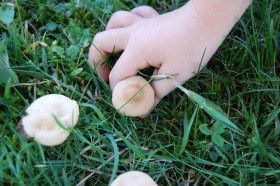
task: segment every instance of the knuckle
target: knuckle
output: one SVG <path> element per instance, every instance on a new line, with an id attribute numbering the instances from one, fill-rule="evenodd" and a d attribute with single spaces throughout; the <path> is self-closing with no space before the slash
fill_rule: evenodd
<path id="1" fill-rule="evenodd" d="M 127 13 L 129 12 L 123 11 L 118 11 L 114 13 L 113 13 L 111 17 L 111 19 L 116 20 L 121 19 L 126 16 L 127 16 Z"/>
<path id="2" fill-rule="evenodd" d="M 144 10 L 154 12 L 155 10 L 150 6 L 145 5 L 140 7 L 144 8 L 142 9 Z"/>
<path id="3" fill-rule="evenodd" d="M 103 42 L 104 38 L 103 40 L 104 37 L 103 34 L 104 36 L 103 32 L 101 32 L 97 33 L 94 37 L 93 42 L 93 44 L 98 45 L 98 44 Z"/>

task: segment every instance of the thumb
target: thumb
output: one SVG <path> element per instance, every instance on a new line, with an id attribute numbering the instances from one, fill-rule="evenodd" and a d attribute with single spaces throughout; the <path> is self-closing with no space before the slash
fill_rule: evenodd
<path id="1" fill-rule="evenodd" d="M 176 88 L 171 79 L 167 78 L 162 78 L 159 76 L 164 75 L 174 75 L 177 82 L 183 83 L 182 77 L 180 77 L 175 67 L 175 69 L 169 66 L 169 65 L 164 64 L 159 68 L 161 69 L 155 69 L 154 74 L 154 76 L 158 76 L 158 78 L 155 78 L 151 83 L 151 85 L 153 89 L 155 94 L 154 93 L 155 98 L 154 99 L 154 103 L 152 107 L 147 113 L 147 114 L 140 116 L 140 118 L 144 118 L 148 116 L 154 109 L 158 104 L 163 97 L 164 97 Z M 181 82 L 180 80 L 181 78 Z"/>
<path id="2" fill-rule="evenodd" d="M 170 63 L 163 63 L 163 64 L 159 69 L 155 71 L 154 75 L 165 75 L 174 76 L 174 80 L 178 82 L 179 84 L 183 84 L 184 83 L 191 78 L 197 73 L 198 69 L 197 70 L 197 65 L 192 65 L 187 62 L 182 61 L 180 62 L 179 60 L 178 64 Z M 151 84 L 155 92 L 156 97 L 160 100 L 161 99 L 175 89 L 176 87 L 170 78 L 156 78 Z"/>
<path id="3" fill-rule="evenodd" d="M 160 79 L 158 80 L 154 80 L 151 84 L 152 87 L 155 93 L 154 103 L 152 107 L 146 115 L 140 116 L 140 118 L 144 118 L 148 116 L 155 108 L 158 105 L 162 98 L 168 94 L 176 88 L 175 86 L 170 79 Z"/>
<path id="4" fill-rule="evenodd" d="M 154 89 L 155 95 L 155 99 L 153 106 L 147 114 L 143 116 L 141 116 L 142 118 L 148 116 L 153 109 L 157 106 L 161 99 L 167 95 L 175 89 L 176 89 L 176 86 L 175 86 L 170 78 L 155 78 L 151 83 L 152 88 Z M 176 81 L 181 84 L 183 84 L 186 80 L 187 79 L 191 78 L 192 74 L 191 76 L 192 73 L 189 73 L 191 75 L 186 75 L 187 73 L 180 73 L 180 69 L 177 68 L 173 66 L 168 65 L 167 66 L 165 62 L 160 68 L 161 69 L 156 69 L 154 73 L 155 77 L 157 74 L 158 76 L 163 75 L 169 75 L 174 76 Z"/>
<path id="5" fill-rule="evenodd" d="M 176 87 L 172 82 L 170 79 L 164 79 L 158 78 L 160 79 L 156 79 L 151 82 L 151 85 L 153 89 L 155 94 L 154 95 L 154 101 L 153 105 L 149 111 L 148 110 L 147 114 L 140 116 L 140 118 L 144 118 L 148 116 L 155 108 L 159 103 L 161 99 L 175 89 Z M 157 75 L 159 75 L 158 73 Z"/>
<path id="6" fill-rule="evenodd" d="M 176 88 L 176 86 L 175 86 L 170 78 L 162 78 L 159 76 L 164 75 L 162 76 L 167 75 L 174 76 L 176 81 L 177 81 L 180 83 L 184 83 L 183 79 L 181 76 L 181 75 L 175 66 L 166 65 L 166 63 L 159 68 L 154 71 L 154 77 L 158 76 L 160 78 L 154 78 L 154 79 L 151 83 L 151 85 L 154 90 L 156 99 L 157 99 L 159 103 L 159 99 L 160 100 Z"/>

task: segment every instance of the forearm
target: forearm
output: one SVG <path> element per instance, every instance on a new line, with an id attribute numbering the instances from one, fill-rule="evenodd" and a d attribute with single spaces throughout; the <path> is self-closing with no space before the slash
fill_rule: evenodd
<path id="1" fill-rule="evenodd" d="M 188 4 L 185 6 L 193 6 L 194 10 L 200 18 L 203 23 L 208 30 L 218 34 L 226 36 L 245 11 L 248 7 L 252 1 L 253 0 L 190 0 Z"/>
<path id="2" fill-rule="evenodd" d="M 189 2 L 177 11 L 179 15 L 177 19 L 181 23 L 182 27 L 182 32 L 192 34 L 192 36 L 196 38 L 197 43 L 192 43 L 192 46 L 197 53 L 192 55 L 198 57 L 193 61 L 199 61 L 203 67 L 210 59 L 224 40 L 228 34 L 245 11 L 253 0 L 190 0 Z M 201 56 L 203 56 L 202 62 L 201 60 Z"/>

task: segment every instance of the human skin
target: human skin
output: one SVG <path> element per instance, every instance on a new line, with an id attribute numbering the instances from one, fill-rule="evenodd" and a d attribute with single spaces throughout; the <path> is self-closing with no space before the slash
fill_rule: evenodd
<path id="1" fill-rule="evenodd" d="M 135 75 L 141 70 L 151 66 L 155 68 L 155 75 L 174 75 L 176 81 L 182 84 L 195 75 L 201 68 L 205 66 L 210 59 L 217 50 L 235 24 L 245 11 L 252 1 L 250 0 L 191 0 L 180 8 L 176 10 L 160 15 L 150 7 L 144 6 L 136 8 L 131 11 L 120 11 L 113 14 L 106 27 L 106 30 L 95 35 L 89 53 L 89 63 L 105 81 L 109 81 L 112 90 L 119 81 Z M 150 82 L 155 92 L 155 100 L 153 108 L 157 105 L 162 98 L 176 88 L 170 80 L 164 79 Z M 117 53 L 123 51 L 123 52 L 111 70 L 103 62 L 105 57 L 112 52 Z"/>

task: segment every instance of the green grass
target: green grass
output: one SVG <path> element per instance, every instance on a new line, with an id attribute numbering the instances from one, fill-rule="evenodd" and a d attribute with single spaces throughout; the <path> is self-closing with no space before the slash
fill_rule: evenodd
<path id="1" fill-rule="evenodd" d="M 265 0 L 255 1 L 235 27 L 205 69 L 183 86 L 218 105 L 226 113 L 228 118 L 242 130 L 243 134 L 234 132 L 228 128 L 213 127 L 217 119 L 178 89 L 163 99 L 157 108 L 145 119 L 138 119 L 121 116 L 111 105 L 111 93 L 108 85 L 97 77 L 87 64 L 88 44 L 96 33 L 103 29 L 111 14 L 120 9 L 128 9 L 141 4 L 151 5 L 161 12 L 169 11 L 181 5 L 184 1 L 123 1 L 119 0 L 95 1 L 80 1 L 80 5 L 72 1 L 67 4 L 56 0 L 46 1 L 39 0 L 33 1 L 15 0 L 15 18 L 9 26 L 0 23 L 1 41 L 6 34 L 8 50 L 9 63 L 18 80 L 12 79 L 8 82 L 4 77 L 4 73 L 0 73 L 0 185 L 106 185 L 119 174 L 131 170 L 145 171 L 160 185 L 196 185 L 208 184 L 233 185 L 280 184 L 280 145 L 279 141 L 280 127 L 280 0 Z M 17 131 L 17 123 L 25 113 L 25 109 L 37 98 L 50 93 L 60 93 L 78 101 L 81 111 L 79 122 L 66 142 L 56 147 L 45 147 L 32 140 L 21 137 Z M 206 126 L 216 134 L 207 134 Z M 220 144 L 223 138 L 225 143 Z"/>

